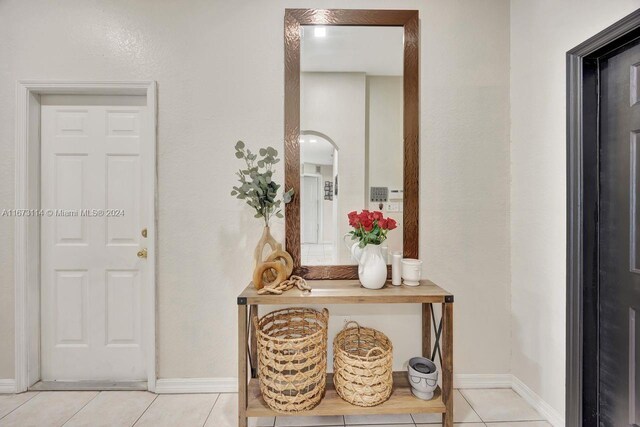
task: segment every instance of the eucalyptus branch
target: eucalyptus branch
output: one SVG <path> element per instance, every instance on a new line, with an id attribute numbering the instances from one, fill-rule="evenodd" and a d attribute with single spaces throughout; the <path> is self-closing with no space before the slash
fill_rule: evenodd
<path id="1" fill-rule="evenodd" d="M 274 172 L 273 166 L 279 162 L 278 153 L 273 147 L 260 148 L 257 154 L 251 152 L 242 141 L 238 141 L 235 146 L 236 151 L 235 156 L 245 161 L 246 169 L 241 169 L 236 173 L 240 186 L 234 186 L 231 195 L 246 202 L 250 206 L 256 211 L 254 217 L 264 219 L 265 226 L 269 226 L 271 217 L 274 215 L 279 218 L 284 218 L 281 206 L 290 202 L 294 193 L 293 189 L 283 193 L 281 200 L 277 199 L 277 193 L 281 186 L 272 180 Z"/>

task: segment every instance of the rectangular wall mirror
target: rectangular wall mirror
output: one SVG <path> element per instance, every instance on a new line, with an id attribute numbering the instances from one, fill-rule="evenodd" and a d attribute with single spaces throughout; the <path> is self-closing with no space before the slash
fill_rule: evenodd
<path id="1" fill-rule="evenodd" d="M 397 221 L 398 228 L 390 232 L 382 246 L 384 255 L 399 251 L 406 257 L 416 258 L 418 254 L 419 113 L 418 56 L 419 25 L 417 11 L 395 10 L 316 10 L 295 9 L 285 11 L 285 160 L 286 188 L 295 188 L 294 200 L 286 207 L 286 246 L 294 260 L 296 274 L 312 279 L 336 279 L 357 278 L 357 262 L 352 253 L 355 242 L 346 234 L 351 230 L 347 217 L 348 212 L 364 210 L 379 211 Z"/>

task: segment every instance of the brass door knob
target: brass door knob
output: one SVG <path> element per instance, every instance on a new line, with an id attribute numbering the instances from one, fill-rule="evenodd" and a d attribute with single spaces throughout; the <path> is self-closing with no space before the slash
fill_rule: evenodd
<path id="1" fill-rule="evenodd" d="M 138 258 L 142 258 L 146 259 L 147 257 L 147 250 L 148 249 L 144 248 L 137 252 L 137 256 Z"/>

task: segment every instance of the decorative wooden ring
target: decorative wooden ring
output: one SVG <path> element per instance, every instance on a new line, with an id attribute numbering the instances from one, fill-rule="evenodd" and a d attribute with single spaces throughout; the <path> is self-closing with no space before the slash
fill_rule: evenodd
<path id="1" fill-rule="evenodd" d="M 279 249 L 271 253 L 267 258 L 266 262 L 280 261 L 285 266 L 286 270 L 286 278 L 292 275 L 293 269 L 293 260 L 290 254 L 283 250 Z"/>
<path id="2" fill-rule="evenodd" d="M 278 261 L 268 262 L 261 263 L 257 265 L 253 275 L 253 282 L 255 287 L 259 290 L 266 286 L 274 286 L 281 283 L 282 281 L 286 280 L 286 271 L 285 267 L 282 263 Z M 275 279 L 271 280 L 266 280 L 264 273 L 268 271 L 273 271 L 274 269 L 277 273 Z"/>

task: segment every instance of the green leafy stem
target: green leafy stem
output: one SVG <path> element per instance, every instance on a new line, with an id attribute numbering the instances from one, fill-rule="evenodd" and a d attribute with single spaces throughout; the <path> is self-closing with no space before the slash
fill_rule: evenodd
<path id="1" fill-rule="evenodd" d="M 246 164 L 246 169 L 240 169 L 237 173 L 239 185 L 232 188 L 231 195 L 244 201 L 256 211 L 254 218 L 264 218 L 265 226 L 269 226 L 272 215 L 283 219 L 282 205 L 291 202 L 294 192 L 293 188 L 283 193 L 281 200 L 276 197 L 281 186 L 272 179 L 275 172 L 273 168 L 280 160 L 277 151 L 272 147 L 260 148 L 257 155 L 246 148 L 244 142 L 238 141 L 235 146 L 235 157 L 244 160 Z"/>

